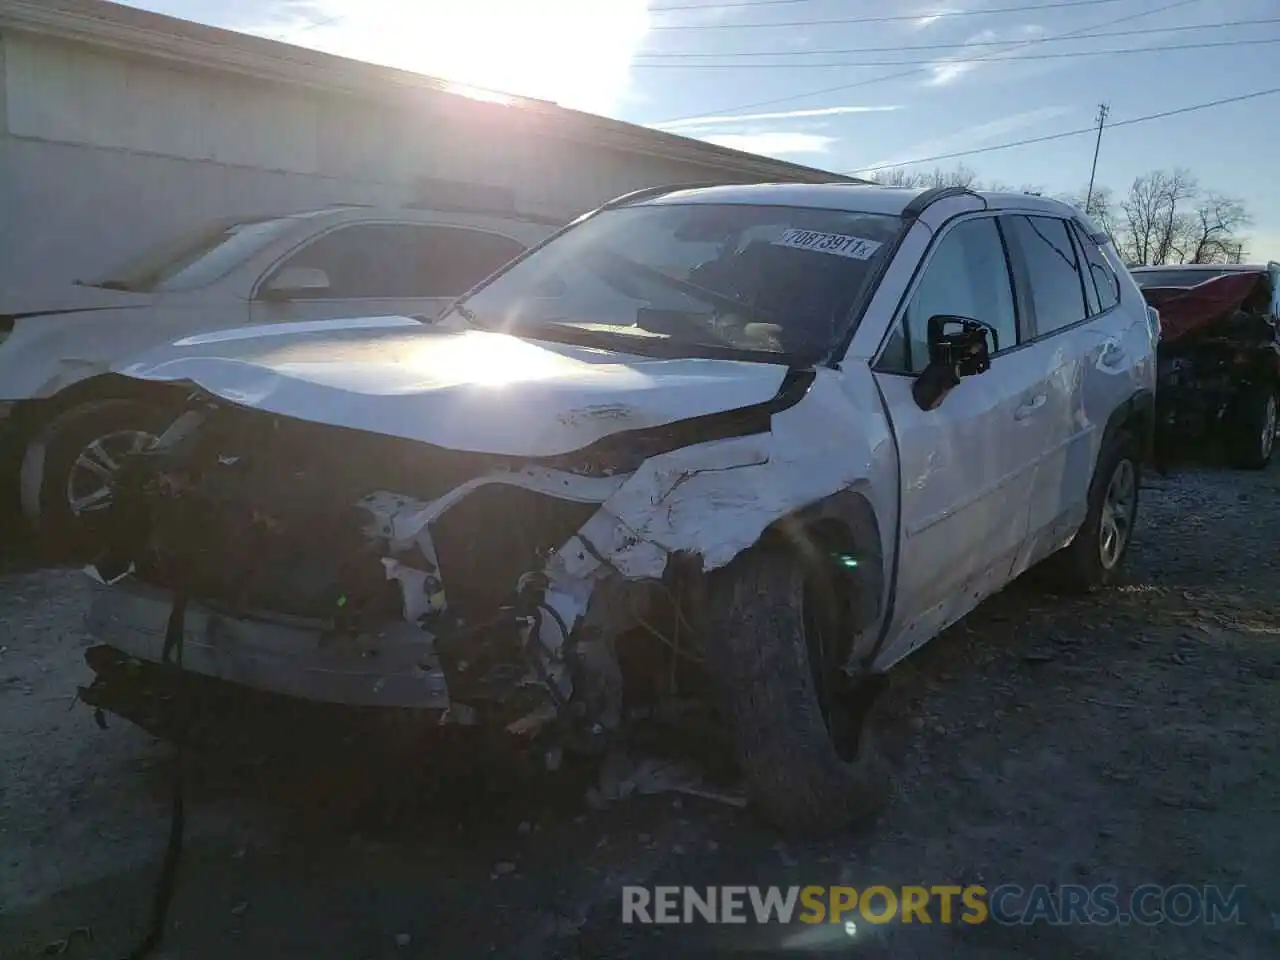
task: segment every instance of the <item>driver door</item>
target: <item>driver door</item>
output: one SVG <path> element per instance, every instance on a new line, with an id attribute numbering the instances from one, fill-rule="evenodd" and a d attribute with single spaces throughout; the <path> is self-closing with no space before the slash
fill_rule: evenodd
<path id="1" fill-rule="evenodd" d="M 1001 229 L 993 215 L 961 219 L 943 230 L 934 243 L 877 362 L 875 376 L 884 397 L 897 439 L 901 481 L 898 579 L 892 624 L 875 668 L 880 669 L 907 655 L 1005 584 L 1027 532 L 1027 503 L 1041 446 L 1042 416 L 1051 407 L 1044 392 L 1042 359 L 1021 348 L 1019 305 Z M 941 314 L 968 317 L 991 325 L 999 339 L 988 372 L 964 378 L 932 411 L 922 411 L 913 399 L 912 384 L 928 363 L 927 323 L 930 316 Z"/>

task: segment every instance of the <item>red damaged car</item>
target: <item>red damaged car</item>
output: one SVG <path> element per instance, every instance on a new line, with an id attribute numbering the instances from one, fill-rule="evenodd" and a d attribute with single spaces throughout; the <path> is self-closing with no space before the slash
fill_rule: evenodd
<path id="1" fill-rule="evenodd" d="M 1220 439 L 1231 464 L 1245 469 L 1264 469 L 1271 458 L 1277 435 L 1277 411 L 1280 400 L 1280 264 L 1272 262 L 1265 265 L 1207 264 L 1131 268 L 1148 304 L 1159 312 L 1161 330 L 1158 359 L 1156 455 L 1160 462 L 1197 440 Z"/>

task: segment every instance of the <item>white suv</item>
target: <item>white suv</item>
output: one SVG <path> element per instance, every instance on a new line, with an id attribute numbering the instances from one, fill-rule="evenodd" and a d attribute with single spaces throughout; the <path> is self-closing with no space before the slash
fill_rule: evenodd
<path id="1" fill-rule="evenodd" d="M 23 303 L 11 290 L 0 298 L 0 413 L 6 414 L 12 434 L 1 471 L 22 473 L 22 507 L 47 548 L 70 547 L 80 526 L 76 517 L 89 517 L 106 506 L 109 476 L 121 456 L 149 441 L 167 416 L 128 383 L 110 375 L 110 368 L 141 350 L 199 332 L 266 324 L 306 325 L 340 318 L 397 316 L 397 320 L 365 320 L 375 326 L 416 322 L 412 317 L 432 317 L 462 293 L 562 224 L 542 218 L 460 209 L 343 205 L 305 212 L 215 223 L 132 259 L 100 278 Z"/>
<path id="2" fill-rule="evenodd" d="M 555 748 L 607 740 L 635 710 L 706 687 L 724 710 L 756 802 L 780 825 L 796 830 L 839 826 L 879 795 L 863 723 L 874 679 L 1032 565 L 1053 557 L 1063 583 L 1092 589 L 1112 579 L 1131 540 L 1153 412 L 1155 327 L 1141 294 L 1101 230 L 1067 206 L 1034 196 L 835 185 L 731 186 L 649 192 L 610 203 L 515 262 L 454 305 L 437 323 L 413 330 L 184 343 L 139 357 L 127 374 L 196 393 L 190 410 L 124 472 L 114 539 L 97 568 L 107 582 L 90 614 L 100 686 L 86 697 L 106 706 L 116 667 L 149 668 L 180 646 L 186 671 L 295 697 L 436 711 L 446 720 L 499 725 Z"/>

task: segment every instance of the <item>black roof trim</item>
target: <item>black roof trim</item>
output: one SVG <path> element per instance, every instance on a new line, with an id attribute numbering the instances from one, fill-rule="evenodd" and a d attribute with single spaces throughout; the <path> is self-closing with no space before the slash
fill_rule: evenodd
<path id="1" fill-rule="evenodd" d="M 917 196 L 903 209 L 902 216 L 907 219 L 913 219 L 921 215 L 930 205 L 939 200 L 951 197 L 967 195 L 971 196 L 982 201 L 985 209 L 987 205 L 985 199 L 970 189 L 960 186 L 946 186 L 928 189 Z"/>

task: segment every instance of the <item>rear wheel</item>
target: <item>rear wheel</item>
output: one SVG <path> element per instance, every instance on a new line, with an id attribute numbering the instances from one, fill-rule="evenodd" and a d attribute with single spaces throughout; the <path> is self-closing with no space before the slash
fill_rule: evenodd
<path id="1" fill-rule="evenodd" d="M 1255 388 L 1242 395 L 1231 424 L 1228 439 L 1228 453 L 1233 466 L 1245 469 L 1265 469 L 1272 457 L 1278 431 L 1278 402 L 1275 390 L 1268 388 Z"/>
<path id="2" fill-rule="evenodd" d="M 848 650 L 846 625 L 832 587 L 833 578 L 785 548 L 757 546 L 712 575 L 709 586 L 710 631 L 707 640 L 707 669 L 731 729 L 735 750 L 754 802 L 770 821 L 787 833 L 806 835 L 836 830 L 877 811 L 889 797 L 888 771 L 875 753 L 869 735 L 869 702 L 851 688 L 842 666 Z"/>
<path id="3" fill-rule="evenodd" d="M 131 454 L 143 451 L 153 442 L 174 417 L 163 409 L 134 400 L 116 399 L 90 402 L 65 410 L 44 424 L 27 447 L 22 465 L 21 496 L 23 513 L 35 535 L 41 559 L 48 563 L 86 560 L 96 548 L 100 522 L 108 513 L 112 498 L 112 483 L 122 461 Z"/>
<path id="4" fill-rule="evenodd" d="M 1072 590 L 1086 592 L 1111 584 L 1118 572 L 1129 547 L 1136 522 L 1141 481 L 1141 460 L 1139 447 L 1128 433 L 1118 435 L 1103 448 L 1090 486 L 1087 516 L 1072 542 L 1054 558 L 1063 585 Z"/>

